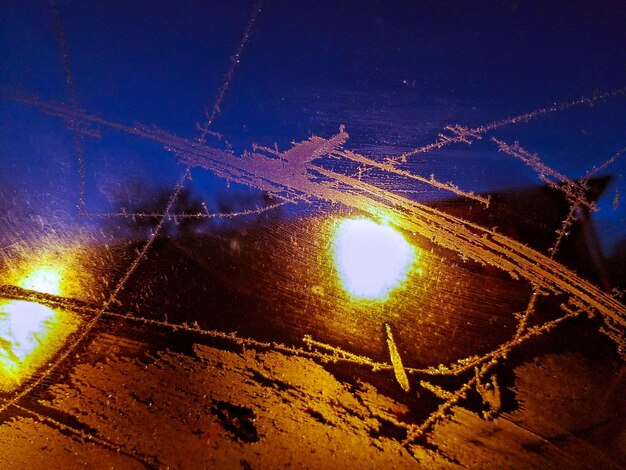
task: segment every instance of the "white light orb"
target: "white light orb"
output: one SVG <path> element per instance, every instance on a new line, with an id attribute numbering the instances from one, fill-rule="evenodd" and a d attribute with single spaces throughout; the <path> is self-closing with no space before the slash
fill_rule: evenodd
<path id="1" fill-rule="evenodd" d="M 345 290 L 353 297 L 370 300 L 384 300 L 392 290 L 403 283 L 415 259 L 415 250 L 398 231 L 388 225 L 380 224 L 368 219 L 347 219 L 340 222 L 336 230 L 333 244 L 334 260 L 340 279 Z"/>

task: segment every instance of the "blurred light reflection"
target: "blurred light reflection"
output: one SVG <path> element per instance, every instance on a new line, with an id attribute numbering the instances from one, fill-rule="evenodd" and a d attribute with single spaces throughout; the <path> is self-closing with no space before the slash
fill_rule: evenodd
<path id="1" fill-rule="evenodd" d="M 17 283 L 21 287 L 27 289 L 49 294 L 57 295 L 61 295 L 62 268 L 54 266 L 43 266 L 33 270 L 24 278 Z"/>
<path id="2" fill-rule="evenodd" d="M 37 303 L 19 300 L 0 300 L 0 391 L 7 392 L 13 390 L 49 360 L 63 345 L 71 333 L 77 329 L 80 321 L 77 315 L 66 311 L 53 309 Z M 42 266 L 34 269 L 16 283 L 21 287 L 45 293 L 57 295 L 62 294 L 63 268 L 55 266 Z"/>
<path id="3" fill-rule="evenodd" d="M 343 287 L 350 295 L 358 299 L 375 300 L 385 301 L 392 291 L 404 283 L 410 270 L 417 257 L 416 249 L 396 230 L 387 224 L 380 224 L 368 219 L 347 219 L 340 222 L 336 229 L 333 244 L 333 252 L 335 264 Z"/>

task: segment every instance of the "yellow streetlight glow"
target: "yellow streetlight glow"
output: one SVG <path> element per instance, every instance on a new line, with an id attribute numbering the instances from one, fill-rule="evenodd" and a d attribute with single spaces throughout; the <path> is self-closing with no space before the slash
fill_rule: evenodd
<path id="1" fill-rule="evenodd" d="M 0 300 L 0 391 L 10 391 L 14 389 L 50 359 L 63 345 L 70 334 L 78 328 L 79 320 L 75 314 L 60 310 L 56 310 L 34 302 L 15 300 Z M 20 287 L 44 293 L 58 295 L 62 293 L 63 267 L 45 265 L 33 269 L 17 283 Z"/>
<path id="2" fill-rule="evenodd" d="M 43 293 L 57 295 L 61 295 L 62 268 L 53 266 L 43 266 L 33 270 L 25 277 L 18 282 L 18 286 L 23 288 L 37 291 Z"/>
<path id="3" fill-rule="evenodd" d="M 336 230 L 333 244 L 334 260 L 340 279 L 345 290 L 352 296 L 356 298 L 371 300 L 385 300 L 389 293 L 404 282 L 410 269 L 416 258 L 415 250 L 398 231 L 388 225 L 376 223 L 368 219 L 347 219 L 340 222 Z"/>

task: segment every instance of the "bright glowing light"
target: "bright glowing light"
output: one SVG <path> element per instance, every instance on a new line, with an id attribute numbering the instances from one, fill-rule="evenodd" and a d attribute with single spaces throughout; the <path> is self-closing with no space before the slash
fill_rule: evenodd
<path id="1" fill-rule="evenodd" d="M 32 271 L 24 278 L 18 282 L 18 285 L 23 288 L 33 290 L 44 293 L 56 295 L 61 295 L 62 268 L 51 266 L 42 266 Z"/>
<path id="2" fill-rule="evenodd" d="M 384 300 L 393 289 L 397 287 L 405 280 L 411 266 L 415 260 L 415 250 L 398 231 L 387 225 L 378 224 L 368 219 L 348 219 L 341 222 L 337 228 L 334 239 L 334 258 L 341 282 L 348 293 L 355 297 L 372 300 Z"/>
<path id="3" fill-rule="evenodd" d="M 79 320 L 77 316 L 69 312 L 52 309 L 34 302 L 11 300 L 0 300 L 0 391 L 11 391 L 49 360 L 62 346 L 70 334 L 78 328 Z M 48 266 L 35 268 L 17 283 L 20 287 L 56 295 L 61 294 L 62 278 L 62 269 Z"/>

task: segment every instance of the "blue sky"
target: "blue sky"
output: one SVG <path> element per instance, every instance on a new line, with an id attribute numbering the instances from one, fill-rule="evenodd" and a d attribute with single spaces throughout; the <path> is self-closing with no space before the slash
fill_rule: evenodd
<path id="1" fill-rule="evenodd" d="M 312 134 L 330 136 L 344 123 L 351 136 L 348 146 L 380 159 L 435 140 L 445 124 L 479 125 L 561 101 L 626 86 L 626 2 L 501 2 L 266 1 L 263 6 L 213 126 L 239 151 L 255 143 L 283 148 Z M 79 105 L 88 112 L 127 124 L 143 122 L 191 139 L 199 135 L 195 124 L 204 120 L 204 110 L 211 107 L 253 7 L 253 2 L 59 1 L 58 8 L 63 22 Z M 73 140 L 61 121 L 5 99 L 0 103 L 0 160 L 2 164 L 0 198 L 31 213 L 52 214 L 58 220 L 77 220 L 75 209 L 79 189 Z M 591 108 L 582 107 L 497 131 L 494 135 L 510 142 L 516 140 L 568 177 L 579 177 L 626 145 L 626 98 L 622 96 Z M 27 90 L 45 99 L 68 102 L 68 92 L 48 2 L 5 2 L 0 8 L 0 82 L 4 87 Z M 101 139 L 86 139 L 87 205 L 92 210 L 111 210 L 112 192 L 135 179 L 172 187 L 182 170 L 173 157 L 156 146 L 104 129 Z M 500 153 L 486 141 L 471 146 L 457 145 L 413 159 L 410 170 L 476 191 L 491 191 L 540 183 L 530 169 Z M 607 249 L 626 234 L 626 204 L 613 208 L 614 192 L 624 184 L 625 158 L 605 172 L 615 177 L 595 217 Z M 225 182 L 196 171 L 191 185 L 207 199 L 226 190 Z M 448 197 L 437 193 L 426 193 L 423 198 Z"/>

